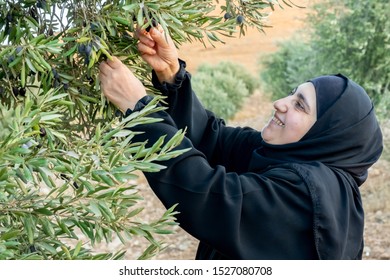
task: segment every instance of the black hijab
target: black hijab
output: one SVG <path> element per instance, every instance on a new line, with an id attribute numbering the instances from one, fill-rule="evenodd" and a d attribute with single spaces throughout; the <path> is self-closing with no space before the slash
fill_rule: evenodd
<path id="1" fill-rule="evenodd" d="M 343 75 L 339 74 L 335 76 L 324 76 L 311 80 L 316 90 L 317 99 L 319 103 L 317 109 L 318 117 L 316 122 L 303 138 L 298 142 L 282 145 L 272 145 L 263 141 L 262 146 L 253 152 L 249 167 L 250 171 L 265 172 L 275 166 L 287 166 L 296 170 L 308 188 L 313 206 L 313 231 L 316 250 L 320 259 L 361 259 L 363 250 L 364 213 L 358 187 L 367 179 L 368 168 L 377 161 L 381 154 L 383 148 L 381 131 L 375 115 L 373 105 L 364 89 Z M 280 227 L 281 232 L 288 230 L 281 225 L 275 225 Z"/>
<path id="2" fill-rule="evenodd" d="M 298 142 L 282 145 L 274 145 L 263 142 L 263 146 L 257 152 L 257 159 L 251 162 L 261 169 L 277 164 L 289 162 L 309 162 L 318 161 L 332 168 L 338 168 L 350 174 L 359 186 L 366 180 L 368 168 L 377 161 L 381 154 L 383 148 L 381 131 L 375 115 L 373 104 L 363 88 L 343 75 L 339 74 L 331 76 L 322 76 L 309 81 L 315 86 L 317 98 L 317 121 L 302 139 Z"/>

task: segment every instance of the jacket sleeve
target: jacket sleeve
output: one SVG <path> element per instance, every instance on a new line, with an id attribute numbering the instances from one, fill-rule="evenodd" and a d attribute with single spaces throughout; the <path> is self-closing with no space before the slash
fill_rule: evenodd
<path id="1" fill-rule="evenodd" d="M 145 173 L 146 177 L 153 191 L 167 208 L 178 203 L 177 210 L 181 213 L 176 217 L 182 228 L 201 241 L 208 244 L 229 258 L 237 259 L 278 258 L 280 251 L 275 247 L 282 246 L 284 258 L 296 258 L 296 252 L 304 250 L 304 245 L 296 249 L 296 244 L 303 244 L 308 241 L 306 233 L 312 230 L 312 216 L 310 198 L 307 190 L 298 176 L 290 170 L 275 170 L 270 173 L 259 174 L 247 172 L 240 174 L 233 172 L 229 172 L 221 165 L 211 166 L 203 153 L 196 149 L 189 138 L 185 138 L 176 149 L 192 149 L 176 158 L 161 163 L 167 168 L 157 173 Z M 152 144 L 162 135 L 167 135 L 166 142 L 176 133 L 177 129 L 171 116 L 164 111 L 159 111 L 155 116 L 162 118 L 162 122 L 140 126 L 136 128 L 146 133 L 137 135 L 139 141 L 148 139 Z M 291 240 L 291 238 L 301 238 L 301 240 Z"/>
<path id="2" fill-rule="evenodd" d="M 156 89 L 160 90 L 163 94 L 167 96 L 168 107 L 167 112 L 171 117 L 179 129 L 187 129 L 186 135 L 196 149 L 203 153 L 212 166 L 219 165 L 223 165 L 230 171 L 240 172 L 245 169 L 242 162 L 249 162 L 252 151 L 261 145 L 261 133 L 250 128 L 238 128 L 226 127 L 224 121 L 218 118 L 211 112 L 205 109 L 194 92 L 191 85 L 191 75 L 185 69 L 185 62 L 180 60 L 180 69 L 176 76 L 175 81 L 171 84 L 164 83 L 160 84 L 154 72 L 153 73 L 152 81 Z M 241 163 L 238 165 L 234 163 Z"/>

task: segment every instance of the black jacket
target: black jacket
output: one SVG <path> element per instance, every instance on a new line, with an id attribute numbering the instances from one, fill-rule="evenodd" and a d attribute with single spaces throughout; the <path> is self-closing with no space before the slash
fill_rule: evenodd
<path id="1" fill-rule="evenodd" d="M 285 160 L 267 155 L 274 147 L 265 148 L 260 132 L 249 128 L 236 128 L 226 127 L 223 121 L 217 118 L 203 107 L 192 90 L 189 73 L 185 71 L 183 61 L 180 71 L 177 75 L 175 83 L 160 85 L 154 74 L 153 79 L 155 87 L 168 97 L 169 110 L 155 113 L 154 117 L 163 118 L 162 122 L 136 127 L 147 133 L 137 136 L 139 140 L 147 140 L 152 144 L 162 135 L 168 135 L 167 140 L 175 134 L 179 129 L 187 127 L 187 135 L 177 149 L 192 148 L 189 152 L 163 163 L 167 168 L 157 173 L 146 173 L 146 177 L 153 191 L 167 208 L 178 203 L 177 210 L 181 213 L 176 216 L 182 228 L 200 241 L 196 259 L 358 259 L 362 258 L 364 217 L 358 184 L 352 175 L 343 169 L 312 160 Z"/>

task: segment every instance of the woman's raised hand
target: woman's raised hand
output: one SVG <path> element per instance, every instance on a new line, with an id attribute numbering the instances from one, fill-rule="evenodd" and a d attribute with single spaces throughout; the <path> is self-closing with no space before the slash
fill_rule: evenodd
<path id="1" fill-rule="evenodd" d="M 136 35 L 139 39 L 138 48 L 141 54 L 141 56 L 155 71 L 160 82 L 164 82 L 171 83 L 173 82 L 176 74 L 179 70 L 178 53 L 173 41 L 169 35 L 170 34 L 165 33 L 161 27 L 162 26 L 152 27 L 149 32 L 139 29 L 136 31 Z"/>
<path id="2" fill-rule="evenodd" d="M 113 57 L 113 59 L 102 62 L 99 67 L 100 71 L 99 76 L 101 84 L 101 88 L 104 94 L 110 102 L 119 108 L 122 112 L 126 112 L 127 109 L 134 109 L 135 105 L 140 99 L 146 95 L 146 91 L 143 85 L 134 75 L 127 66 L 122 63 L 117 57 Z"/>

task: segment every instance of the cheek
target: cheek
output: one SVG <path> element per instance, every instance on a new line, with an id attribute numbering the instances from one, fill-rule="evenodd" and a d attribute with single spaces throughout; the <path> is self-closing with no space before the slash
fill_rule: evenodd
<path id="1" fill-rule="evenodd" d="M 292 120 L 289 126 L 288 133 L 288 137 L 291 142 L 295 142 L 300 140 L 307 132 L 311 126 L 308 121 L 307 119 L 301 119 L 297 120 Z"/>

